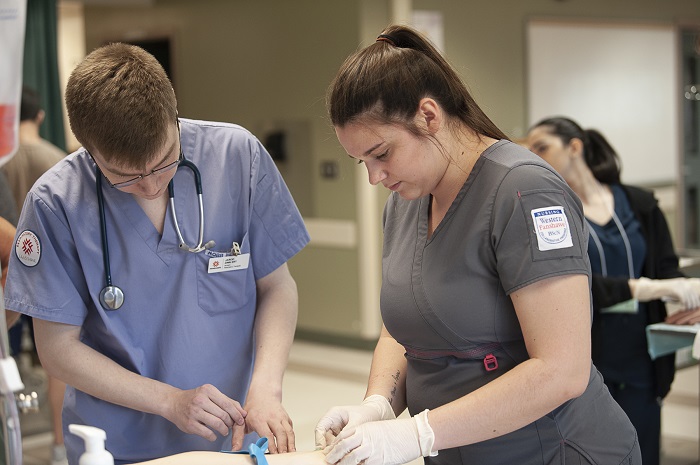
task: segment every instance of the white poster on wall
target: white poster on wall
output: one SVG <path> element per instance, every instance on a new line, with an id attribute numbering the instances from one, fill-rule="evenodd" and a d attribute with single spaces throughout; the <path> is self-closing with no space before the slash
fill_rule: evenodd
<path id="1" fill-rule="evenodd" d="M 445 53 L 443 16 L 442 12 L 433 10 L 414 10 L 412 13 L 412 26 L 427 37 L 437 48 L 444 56 Z"/>
<path id="2" fill-rule="evenodd" d="M 676 183 L 678 175 L 679 143 L 678 139 L 677 72 L 675 34 L 671 25 L 602 24 L 541 20 L 528 22 L 527 40 L 528 126 L 549 116 L 568 116 L 585 128 L 595 128 L 605 135 L 619 154 L 622 162 L 622 181 L 628 183 L 646 185 L 658 185 Z"/>

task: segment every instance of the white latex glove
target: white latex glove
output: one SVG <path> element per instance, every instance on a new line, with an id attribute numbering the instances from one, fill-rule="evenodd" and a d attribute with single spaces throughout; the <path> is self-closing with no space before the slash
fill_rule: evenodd
<path id="1" fill-rule="evenodd" d="M 368 397 L 359 405 L 333 407 L 324 415 L 318 423 L 315 429 L 315 441 L 317 449 L 325 449 L 344 428 L 353 428 L 367 422 L 396 419 L 395 414 L 388 400 L 383 396 L 374 394 Z"/>
<path id="2" fill-rule="evenodd" d="M 696 293 L 700 295 L 700 278 L 687 278 L 686 280 L 689 285 L 693 290 Z"/>
<path id="3" fill-rule="evenodd" d="M 633 297 L 641 302 L 660 299 L 677 301 L 684 307 L 688 309 L 700 307 L 700 293 L 695 289 L 697 283 L 694 283 L 692 279 L 685 278 L 659 279 L 654 280 L 642 277 L 637 280 Z"/>
<path id="4" fill-rule="evenodd" d="M 355 465 L 361 463 L 365 465 L 395 465 L 404 464 L 422 456 L 435 456 L 438 452 L 431 452 L 435 440 L 434 433 L 428 422 L 428 409 L 411 418 L 365 423 L 354 429 L 346 428 L 338 437 L 327 453 L 326 463 L 342 465 Z"/>

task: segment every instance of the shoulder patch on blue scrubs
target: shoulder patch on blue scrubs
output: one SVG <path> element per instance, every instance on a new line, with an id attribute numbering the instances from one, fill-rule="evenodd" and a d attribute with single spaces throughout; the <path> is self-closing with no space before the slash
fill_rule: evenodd
<path id="1" fill-rule="evenodd" d="M 570 228 L 568 220 L 562 206 L 553 206 L 549 207 L 541 208 L 531 210 L 531 213 L 538 241 L 538 247 L 540 251 L 552 250 L 573 247 Z"/>
<path id="2" fill-rule="evenodd" d="M 15 245 L 15 253 L 20 262 L 26 266 L 31 267 L 35 266 L 38 264 L 41 257 L 41 245 L 38 236 L 33 232 L 29 230 L 25 230 L 17 236 L 17 239 Z"/>

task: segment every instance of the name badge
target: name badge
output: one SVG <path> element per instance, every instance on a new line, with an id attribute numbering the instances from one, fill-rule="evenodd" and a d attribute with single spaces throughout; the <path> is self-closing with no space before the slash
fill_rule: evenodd
<path id="1" fill-rule="evenodd" d="M 247 269 L 249 266 L 250 253 L 235 255 L 220 257 L 213 257 L 209 259 L 208 269 L 208 273 L 215 273 L 224 272 Z"/>

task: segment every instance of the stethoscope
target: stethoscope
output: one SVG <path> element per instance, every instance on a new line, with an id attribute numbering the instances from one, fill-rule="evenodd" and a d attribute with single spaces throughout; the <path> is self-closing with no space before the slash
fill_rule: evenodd
<path id="1" fill-rule="evenodd" d="M 624 227 L 615 213 L 613 213 L 613 220 L 622 238 L 625 248 L 627 259 L 628 271 L 630 279 L 634 279 L 635 276 L 632 258 L 631 246 Z M 605 278 L 607 275 L 607 264 L 605 255 L 601 240 L 600 239 L 590 223 L 586 220 L 589 224 L 589 231 L 598 252 L 601 262 L 601 273 Z"/>
<path id="2" fill-rule="evenodd" d="M 102 173 L 96 166 L 96 188 L 100 219 L 101 241 L 105 274 L 105 286 L 99 294 L 100 303 L 105 310 L 118 310 L 124 302 L 124 293 L 122 289 L 112 283 L 108 243 L 102 186 Z M 200 172 L 194 163 L 188 160 L 181 154 L 181 159 L 178 165 L 177 169 L 183 166 L 188 168 L 193 172 L 198 199 L 199 209 L 199 234 L 197 246 L 189 247 L 184 240 L 178 224 L 174 200 L 174 176 L 168 184 L 169 201 L 180 249 L 192 253 L 197 253 L 214 247 L 215 243 L 212 239 L 203 245 L 204 213 L 202 195 L 202 185 Z"/>
<path id="3" fill-rule="evenodd" d="M 632 253 L 629 239 L 625 229 L 615 211 L 613 206 L 611 209 L 611 215 L 613 220 L 624 243 L 628 268 L 628 272 L 630 279 L 634 279 L 635 277 Z M 607 263 L 602 243 L 590 222 L 586 219 L 588 223 L 590 235 L 598 252 L 601 262 L 601 273 L 605 278 L 607 275 Z M 599 194 L 605 203 L 605 201 L 602 192 L 602 187 L 599 182 L 597 185 Z"/>

